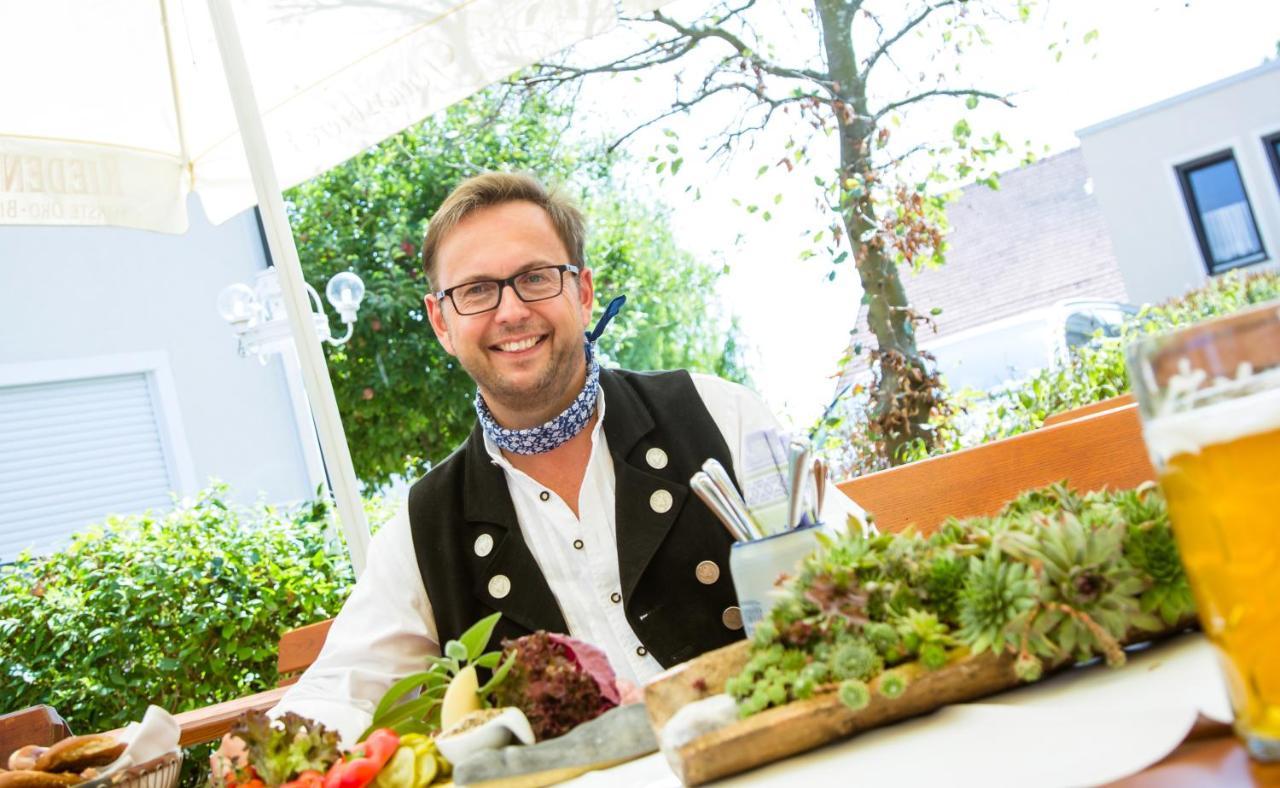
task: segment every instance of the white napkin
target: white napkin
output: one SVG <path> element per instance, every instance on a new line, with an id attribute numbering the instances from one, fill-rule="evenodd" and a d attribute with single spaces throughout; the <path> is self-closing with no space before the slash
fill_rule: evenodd
<path id="1" fill-rule="evenodd" d="M 165 710 L 155 705 L 150 705 L 144 715 L 142 722 L 130 722 L 118 737 L 118 741 L 128 744 L 122 755 L 102 770 L 99 776 L 152 760 L 177 749 L 179 741 L 180 727 L 175 718 Z"/>
<path id="2" fill-rule="evenodd" d="M 744 453 L 738 473 L 745 503 L 753 518 L 770 534 L 785 527 L 789 489 L 787 460 L 788 454 L 788 436 L 773 429 L 751 432 L 744 438 Z"/>

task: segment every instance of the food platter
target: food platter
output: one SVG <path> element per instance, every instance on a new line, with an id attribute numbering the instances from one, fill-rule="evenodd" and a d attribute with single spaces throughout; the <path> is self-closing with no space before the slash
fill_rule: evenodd
<path id="1" fill-rule="evenodd" d="M 905 692 L 892 700 L 875 693 L 866 707 L 852 711 L 833 692 L 773 708 L 664 752 L 668 763 L 679 780 L 686 785 L 698 785 L 772 763 L 863 732 L 872 731 L 898 721 L 933 712 L 942 707 L 986 697 L 1025 684 L 1016 675 L 1013 655 L 985 653 L 977 656 L 961 655 L 947 665 L 932 672 L 918 665 L 907 665 L 908 680 Z M 655 730 L 661 730 L 680 708 L 723 691 L 724 681 L 742 669 L 750 649 L 745 641 L 714 651 L 670 670 L 646 686 L 646 707 Z"/>

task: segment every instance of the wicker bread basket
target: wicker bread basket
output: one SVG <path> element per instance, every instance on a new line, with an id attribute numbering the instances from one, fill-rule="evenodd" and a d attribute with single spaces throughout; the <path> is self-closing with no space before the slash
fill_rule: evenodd
<path id="1" fill-rule="evenodd" d="M 80 784 L 77 788 L 176 788 L 180 776 L 183 758 L 181 749 L 177 749 L 157 758 L 118 770 Z"/>

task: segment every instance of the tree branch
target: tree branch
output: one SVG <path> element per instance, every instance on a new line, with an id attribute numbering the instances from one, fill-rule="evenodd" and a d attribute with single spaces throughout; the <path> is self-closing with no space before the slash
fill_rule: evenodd
<path id="1" fill-rule="evenodd" d="M 763 58 L 737 36 L 721 27 L 688 27 L 665 15 L 660 11 L 654 11 L 654 18 L 686 37 L 698 40 L 713 38 L 719 39 L 730 45 L 738 54 L 760 70 L 778 77 L 811 81 L 831 90 L 835 87 L 829 75 L 809 69 L 794 69 L 774 63 Z"/>
<path id="2" fill-rule="evenodd" d="M 689 110 L 702 101 L 717 93 L 727 90 L 741 88 L 752 89 L 748 86 L 738 83 L 720 85 L 710 89 L 701 90 L 692 98 L 688 100 L 676 99 L 670 109 L 635 126 L 615 140 L 607 147 L 607 151 L 611 153 L 626 140 L 640 131 L 664 119 Z"/>
<path id="3" fill-rule="evenodd" d="M 929 5 L 916 16 L 910 20 L 896 33 L 887 40 L 879 44 L 878 48 L 866 59 L 863 71 L 867 75 L 879 58 L 887 53 L 890 48 L 937 10 L 944 7 L 958 5 L 962 0 L 943 0 L 935 4 Z"/>
<path id="4" fill-rule="evenodd" d="M 878 111 L 873 117 L 877 121 L 890 112 L 920 101 L 930 98 L 943 96 L 983 98 L 996 101 L 1008 107 L 1015 106 L 1007 97 L 994 93 L 973 89 L 934 89 L 888 104 Z"/>
<path id="5" fill-rule="evenodd" d="M 758 86 L 742 82 L 724 83 L 713 86 L 709 85 L 711 74 L 693 97 L 687 100 L 676 99 L 670 109 L 633 127 L 607 146 L 607 152 L 612 152 L 630 137 L 642 130 L 666 118 L 691 110 L 694 106 L 713 95 L 726 91 L 739 90 L 749 92 L 760 104 L 769 107 L 766 119 L 772 116 L 773 112 L 784 105 L 802 102 L 806 97 L 789 97 L 774 99 L 762 94 Z M 748 131 L 755 131 L 760 129 L 753 127 L 735 132 L 726 133 L 727 137 L 736 138 Z"/>

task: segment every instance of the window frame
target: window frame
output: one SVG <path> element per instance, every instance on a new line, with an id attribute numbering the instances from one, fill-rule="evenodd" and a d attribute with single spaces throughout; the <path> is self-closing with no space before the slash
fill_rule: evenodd
<path id="1" fill-rule="evenodd" d="M 1280 130 L 1262 137 L 1267 158 L 1270 163 L 1277 185 L 1277 189 L 1280 190 Z"/>
<path id="2" fill-rule="evenodd" d="M 1233 148 L 1229 147 L 1210 154 L 1176 165 L 1175 169 L 1178 181 L 1206 271 L 1212 277 L 1232 270 L 1262 263 L 1270 259 L 1248 192 L 1240 165 Z M 1209 245 L 1201 214 L 1190 179 L 1190 173 L 1228 160 L 1234 162 L 1249 217 L 1259 241 L 1259 256 L 1242 258 L 1216 265 Z"/>

